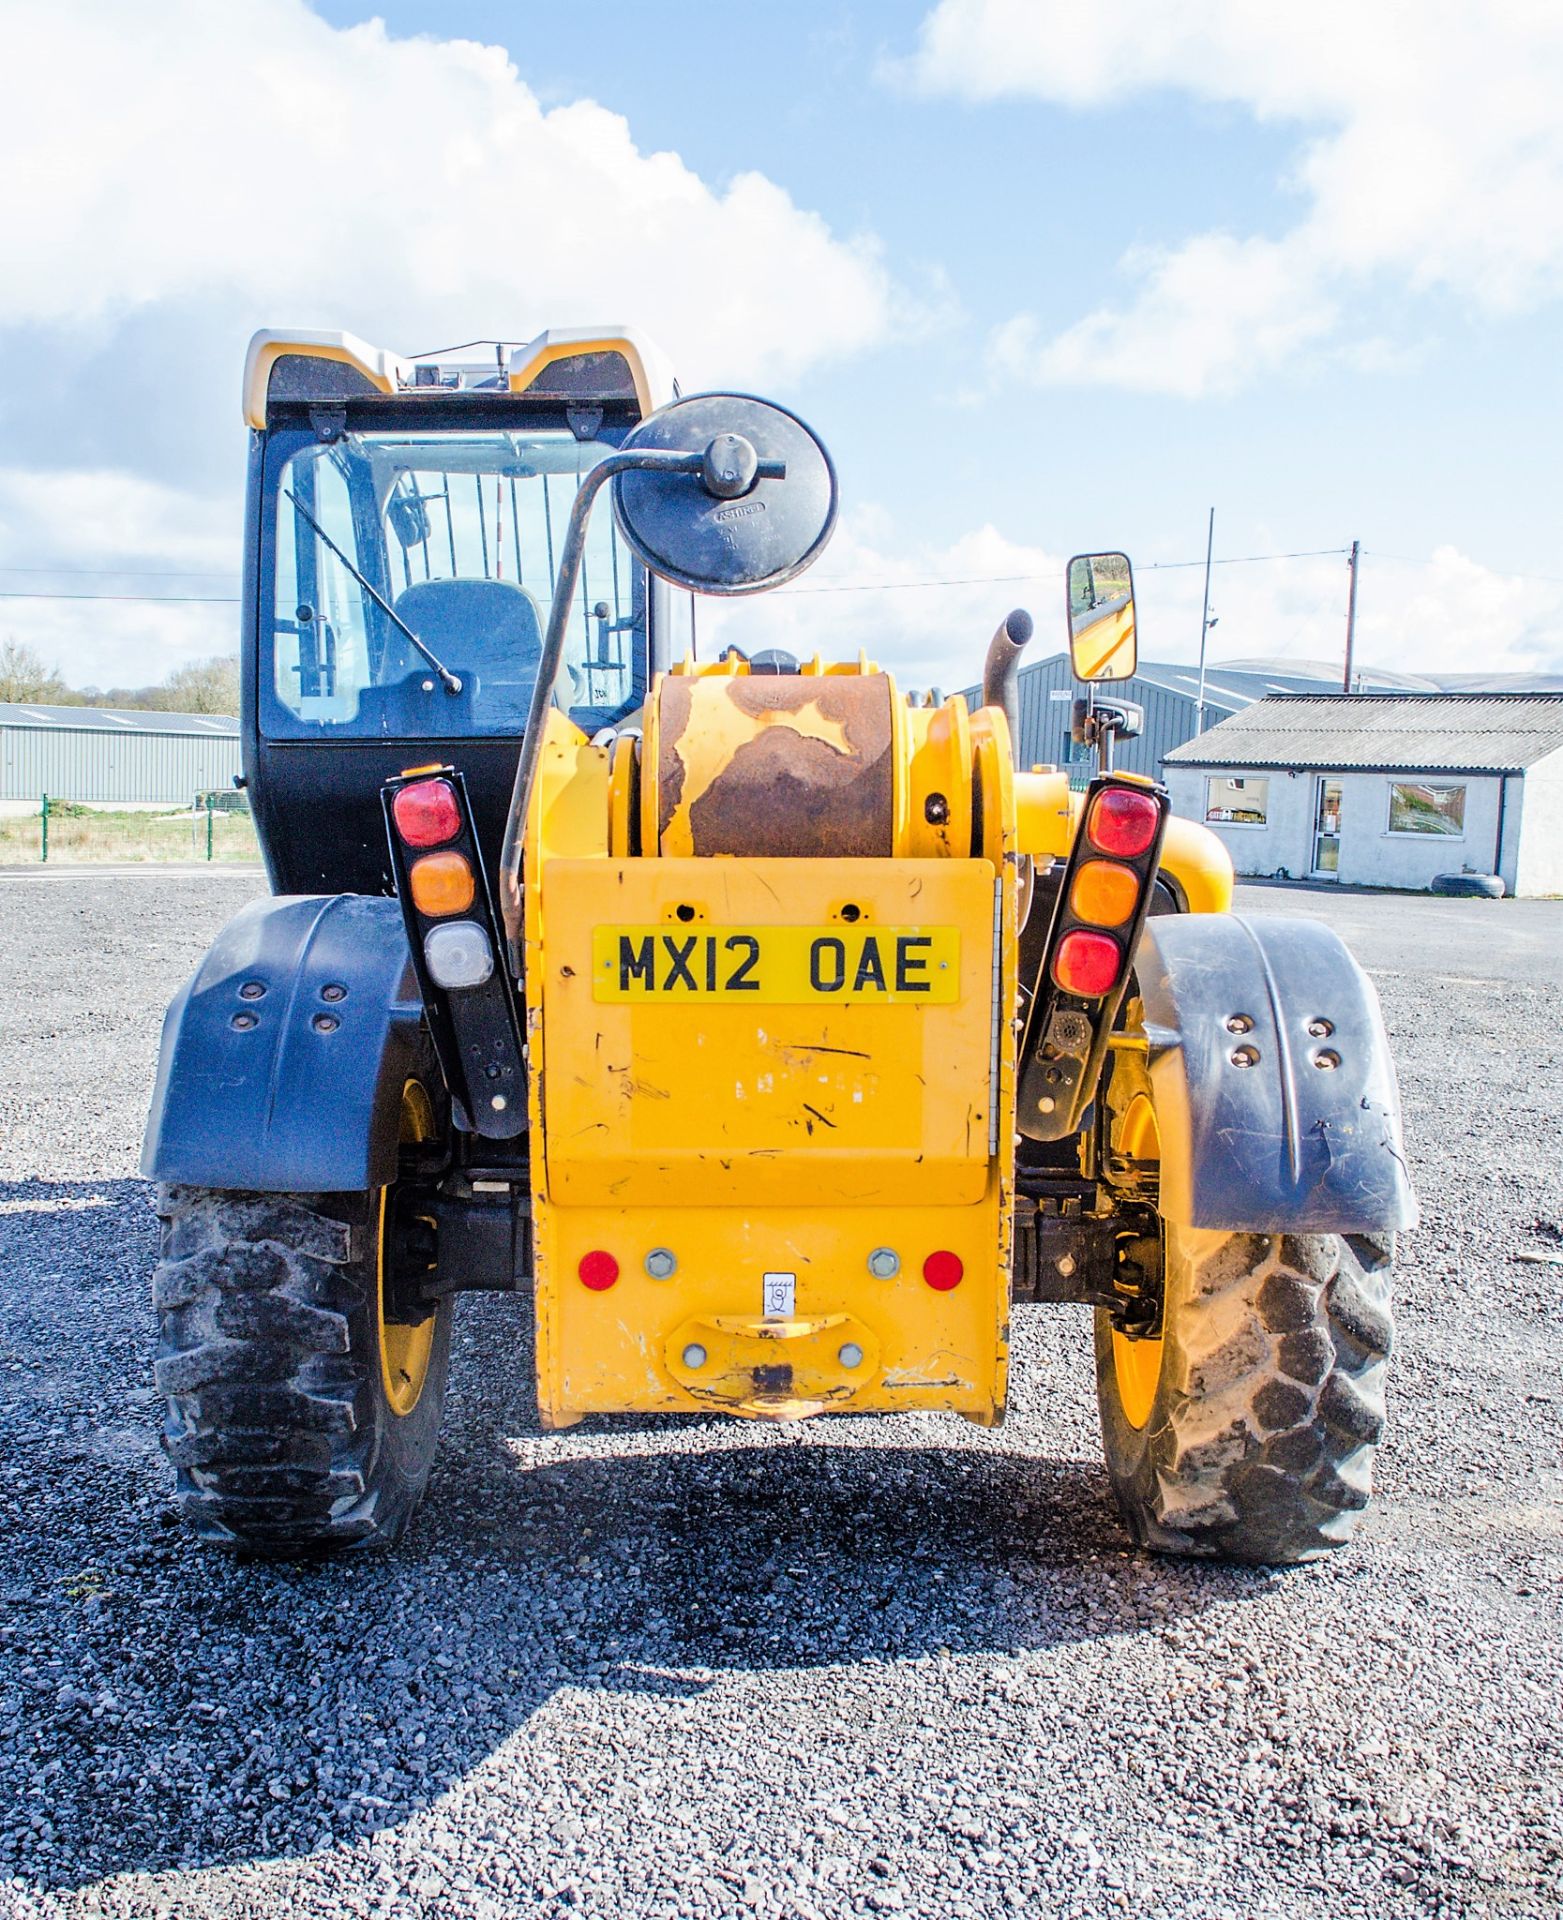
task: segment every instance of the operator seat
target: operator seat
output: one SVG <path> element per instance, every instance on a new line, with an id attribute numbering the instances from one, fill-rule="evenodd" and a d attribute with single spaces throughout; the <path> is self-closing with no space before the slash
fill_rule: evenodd
<path id="1" fill-rule="evenodd" d="M 542 623 L 538 603 L 529 590 L 513 582 L 483 578 L 456 578 L 413 583 L 393 603 L 396 612 L 446 666 L 469 684 L 475 677 L 481 693 L 480 714 L 487 725 L 513 720 L 518 728 L 525 722 L 542 649 Z M 381 667 L 380 681 L 390 688 L 414 674 L 427 675 L 427 664 L 403 634 L 392 628 Z"/>

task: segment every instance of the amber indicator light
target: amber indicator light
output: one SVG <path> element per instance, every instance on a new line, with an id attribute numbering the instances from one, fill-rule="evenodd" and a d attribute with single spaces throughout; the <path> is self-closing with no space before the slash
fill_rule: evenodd
<path id="1" fill-rule="evenodd" d="M 461 853 L 453 851 L 426 854 L 413 863 L 409 875 L 409 886 L 413 903 L 420 914 L 433 918 L 464 912 L 470 908 L 475 896 L 475 878 L 471 865 Z"/>
<path id="2" fill-rule="evenodd" d="M 1129 867 L 1103 860 L 1091 860 L 1080 866 L 1072 886 L 1069 904 L 1074 918 L 1105 927 L 1118 927 L 1131 918 L 1137 905 L 1140 891 L 1140 877 Z"/>

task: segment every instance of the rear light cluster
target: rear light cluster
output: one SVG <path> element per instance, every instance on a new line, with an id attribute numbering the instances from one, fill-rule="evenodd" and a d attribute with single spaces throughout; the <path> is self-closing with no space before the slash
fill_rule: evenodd
<path id="1" fill-rule="evenodd" d="M 408 889 L 413 906 L 424 919 L 445 921 L 425 931 L 422 948 L 428 970 L 437 985 L 451 992 L 483 985 L 494 971 L 493 947 L 486 928 L 476 920 L 450 921 L 449 916 L 469 914 L 476 898 L 477 882 L 472 862 L 463 851 L 445 846 L 463 833 L 463 816 L 456 790 L 447 778 L 428 778 L 399 788 L 392 797 L 390 810 L 394 825 L 407 849 L 422 850 L 408 868 Z"/>
<path id="2" fill-rule="evenodd" d="M 1022 1039 L 1016 1126 L 1031 1139 L 1058 1140 L 1077 1130 L 1096 1090 L 1113 1025 L 1126 992 L 1136 944 L 1154 886 L 1169 804 L 1164 790 L 1133 775 L 1099 774 L 1086 794 L 1081 827 L 1065 870 Z"/>
<path id="3" fill-rule="evenodd" d="M 431 1032 L 460 1125 L 491 1138 L 512 1138 L 525 1127 L 524 1072 L 518 1011 L 508 973 L 498 962 L 498 924 L 484 876 L 465 785 L 459 772 L 450 766 L 412 768 L 385 784 L 383 795 L 392 867 Z"/>
<path id="4" fill-rule="evenodd" d="M 1154 877 L 1154 860 L 1165 810 L 1164 802 L 1152 791 L 1121 785 L 1100 785 L 1088 797 L 1081 843 L 1061 906 L 1060 931 L 1054 945 L 1050 969 L 1053 982 L 1062 992 L 1087 1000 L 1101 999 L 1113 992 L 1125 974 L 1129 956 L 1129 938 L 1139 918 L 1142 900 Z"/>

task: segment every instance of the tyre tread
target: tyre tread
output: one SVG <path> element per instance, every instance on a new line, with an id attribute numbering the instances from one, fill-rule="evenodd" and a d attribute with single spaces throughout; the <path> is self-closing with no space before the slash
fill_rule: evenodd
<path id="1" fill-rule="evenodd" d="M 1391 1252 L 1384 1236 L 1353 1238 L 1234 1233 L 1201 1250 L 1190 1248 L 1184 1298 L 1168 1319 L 1165 1383 L 1133 1467 L 1114 1468 L 1114 1482 L 1127 1523 L 1140 1544 L 1159 1550 L 1265 1564 L 1307 1561 L 1343 1546 L 1371 1496 L 1373 1452 L 1384 1426 L 1386 1362 L 1393 1339 L 1388 1280 Z M 1101 1364 L 1111 1374 L 1110 1345 Z"/>
<path id="2" fill-rule="evenodd" d="M 168 1402 L 162 1443 L 175 1471 L 176 1497 L 195 1532 L 208 1543 L 261 1556 L 311 1555 L 396 1539 L 409 1517 L 422 1485 L 386 1492 L 379 1428 L 366 1399 L 378 1388 L 353 1340 L 352 1316 L 363 1309 L 367 1287 L 355 1266 L 371 1243 L 362 1196 L 258 1195 L 166 1187 L 158 1193 L 164 1245 L 152 1286 L 159 1324 L 156 1383 Z"/>

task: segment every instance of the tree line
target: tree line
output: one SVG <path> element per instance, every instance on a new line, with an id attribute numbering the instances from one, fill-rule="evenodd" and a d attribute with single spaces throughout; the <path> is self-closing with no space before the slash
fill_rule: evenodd
<path id="1" fill-rule="evenodd" d="M 236 715 L 239 709 L 239 664 L 237 655 L 215 655 L 173 668 L 159 684 L 134 687 L 70 687 L 57 669 L 49 665 L 34 648 L 11 637 L 0 642 L 0 702 Z"/>

